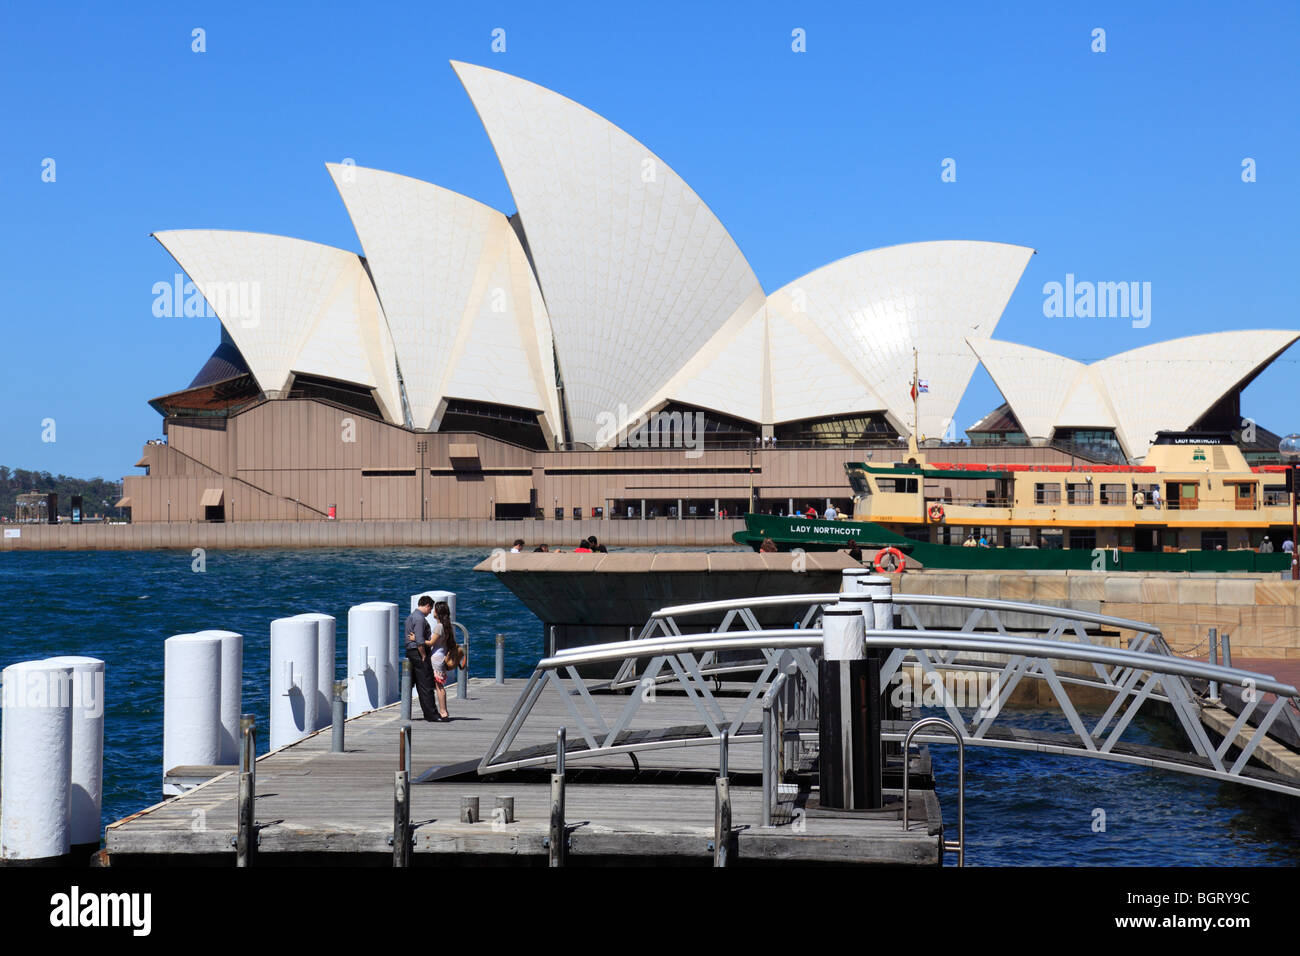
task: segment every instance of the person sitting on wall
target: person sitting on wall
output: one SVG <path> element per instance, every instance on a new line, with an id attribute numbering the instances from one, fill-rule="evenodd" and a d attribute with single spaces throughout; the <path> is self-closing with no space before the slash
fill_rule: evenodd
<path id="1" fill-rule="evenodd" d="M 523 539 L 516 539 L 513 544 L 510 553 L 516 553 L 514 554 L 522 553 L 525 543 Z"/>
<path id="2" fill-rule="evenodd" d="M 774 553 L 779 550 L 771 538 L 764 538 L 760 546 L 759 551 L 762 553 Z"/>
<path id="3" fill-rule="evenodd" d="M 848 552 L 849 557 L 858 563 L 862 563 L 862 552 L 860 548 L 855 545 Z"/>
<path id="4" fill-rule="evenodd" d="M 599 544 L 596 536 L 592 535 L 587 539 L 590 549 L 595 553 L 607 553 L 607 550 L 605 546 Z"/>
<path id="5" fill-rule="evenodd" d="M 589 542 L 585 539 L 580 541 L 578 546 L 574 548 L 574 553 L 586 553 L 588 554 L 593 553 L 590 547 L 588 546 Z"/>
<path id="6" fill-rule="evenodd" d="M 539 545 L 534 549 L 534 553 L 549 553 L 549 548 L 547 544 L 544 543 Z"/>

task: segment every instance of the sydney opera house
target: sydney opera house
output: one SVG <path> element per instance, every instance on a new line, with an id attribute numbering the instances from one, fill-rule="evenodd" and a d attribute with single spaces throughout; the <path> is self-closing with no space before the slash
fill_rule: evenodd
<path id="1" fill-rule="evenodd" d="M 417 520 L 428 518 L 697 518 L 739 514 L 754 500 L 762 511 L 848 500 L 842 464 L 849 457 L 897 460 L 908 436 L 945 444 L 946 461 L 1141 460 L 1159 430 L 1240 429 L 1240 391 L 1300 335 L 1283 331 L 1224 332 L 1153 344 L 1088 365 L 992 337 L 1034 250 L 1000 242 L 944 240 L 857 251 L 768 294 L 735 241 L 698 195 L 661 158 L 609 121 L 557 93 L 501 72 L 456 62 L 453 66 L 491 139 L 518 209 L 508 214 L 428 182 L 347 163 L 327 166 L 354 227 L 362 254 L 297 238 L 233 231 L 174 230 L 154 234 L 221 322 L 220 344 L 188 386 L 150 402 L 164 417 L 164 438 L 145 445 L 141 475 L 126 477 L 123 501 L 134 521 Z M 960 437 L 951 423 L 977 363 L 985 366 L 1007 403 Z M 914 354 L 925 394 L 912 396 Z M 1266 455 L 1270 432 L 1247 436 Z"/>

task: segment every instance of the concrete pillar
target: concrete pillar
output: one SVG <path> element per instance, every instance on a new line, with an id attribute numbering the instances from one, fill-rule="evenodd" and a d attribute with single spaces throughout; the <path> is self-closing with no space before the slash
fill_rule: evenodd
<path id="1" fill-rule="evenodd" d="M 388 611 L 377 601 L 351 607 L 348 614 L 347 655 L 347 672 L 348 688 L 347 717 L 352 718 L 382 706 L 389 692 L 387 681 L 389 657 L 385 641 L 388 624 Z"/>
<path id="2" fill-rule="evenodd" d="M 644 521 L 646 518 L 646 499 L 640 499 L 640 519 Z"/>
<path id="3" fill-rule="evenodd" d="M 792 516 L 794 513 L 793 502 L 793 498 L 788 498 L 787 516 Z"/>
<path id="4" fill-rule="evenodd" d="M 183 634 L 166 639 L 164 646 L 164 720 L 163 773 L 179 766 L 214 765 L 219 763 L 221 752 L 221 669 L 222 643 L 220 637 Z M 164 795 L 174 795 L 184 792 L 179 786 L 164 784 Z"/>
<path id="5" fill-rule="evenodd" d="M 72 719 L 69 838 L 72 847 L 98 847 L 101 834 L 103 744 L 105 696 L 105 663 L 101 660 L 89 657 L 67 656 L 47 659 L 46 663 L 72 667 L 71 708 Z"/>
<path id="6" fill-rule="evenodd" d="M 677 516 L 678 520 L 683 520 L 684 516 L 683 511 L 683 499 L 678 498 L 677 503 Z"/>
<path id="7" fill-rule="evenodd" d="M 242 634 L 225 630 L 204 630 L 196 632 L 196 636 L 216 638 L 221 642 L 221 674 L 219 714 L 219 739 L 220 747 L 217 763 L 225 765 L 237 765 L 240 739 L 239 721 L 242 710 Z"/>
<path id="8" fill-rule="evenodd" d="M 383 652 L 377 659 L 383 671 L 383 679 L 382 683 L 384 695 L 380 700 L 381 706 L 395 702 L 400 695 L 400 664 L 404 640 L 399 633 L 401 624 L 398 605 L 392 602 L 373 601 L 358 606 L 383 610 L 386 616 L 385 635 L 379 646 Z"/>
<path id="9" fill-rule="evenodd" d="M 332 690 L 336 675 L 336 644 L 337 622 L 332 615 L 316 612 L 309 612 L 295 616 L 299 619 L 315 621 L 318 627 L 317 636 L 317 713 L 315 730 L 322 729 L 332 723 Z"/>
<path id="10" fill-rule="evenodd" d="M 73 667 L 41 660 L 12 664 L 4 669 L 3 729 L 0 738 L 0 856 L 7 860 L 39 860 L 65 856 L 70 851 L 70 807 L 73 715 L 71 701 Z"/>
<path id="11" fill-rule="evenodd" d="M 272 620 L 270 628 L 270 721 L 269 748 L 275 750 L 301 739 L 316 730 L 318 715 L 318 645 L 319 623 L 299 616 Z"/>

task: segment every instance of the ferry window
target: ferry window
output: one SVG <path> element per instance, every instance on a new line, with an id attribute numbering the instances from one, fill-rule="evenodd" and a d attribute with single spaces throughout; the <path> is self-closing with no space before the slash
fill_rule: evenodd
<path id="1" fill-rule="evenodd" d="M 1060 501 L 1060 483 L 1035 483 L 1035 505 L 1059 505 Z"/>
<path id="2" fill-rule="evenodd" d="M 1073 550 L 1077 549 L 1091 551 L 1097 547 L 1096 533 L 1094 530 L 1082 529 L 1069 529 L 1069 548 Z"/>
<path id="3" fill-rule="evenodd" d="M 1040 534 L 1038 544 L 1039 548 L 1059 550 L 1063 548 L 1064 540 L 1064 533 L 1060 530 L 1053 530 L 1043 529 Z"/>
<path id="4" fill-rule="evenodd" d="M 1035 546 L 1031 529 L 1027 528 L 1011 528 L 1009 534 L 1008 547 L 1017 548 Z"/>
<path id="5" fill-rule="evenodd" d="M 1126 485 L 1121 483 L 1102 483 L 1100 490 L 1100 504 L 1104 506 L 1121 506 L 1127 503 Z"/>
<path id="6" fill-rule="evenodd" d="M 1067 483 L 1066 487 L 1067 495 L 1067 503 L 1071 505 L 1091 505 L 1093 501 L 1092 485 L 1085 483 Z"/>
<path id="7" fill-rule="evenodd" d="M 864 475 L 859 472 L 854 472 L 849 475 L 849 479 L 851 487 L 855 495 L 862 496 L 869 496 L 871 493 L 869 484 Z"/>
<path id="8" fill-rule="evenodd" d="M 1201 546 L 1202 550 L 1208 550 L 1212 551 L 1221 548 L 1226 550 L 1228 546 L 1228 535 L 1226 531 L 1211 531 L 1207 530 L 1202 532 L 1201 537 Z"/>
<path id="9" fill-rule="evenodd" d="M 1134 542 L 1134 532 L 1130 529 L 1121 529 L 1119 532 L 1119 547 L 1132 550 Z"/>
<path id="10" fill-rule="evenodd" d="M 1289 494 L 1285 485 L 1265 485 L 1263 491 L 1263 504 L 1267 506 L 1289 505 Z"/>
<path id="11" fill-rule="evenodd" d="M 915 494 L 918 489 L 918 480 L 914 478 L 878 478 L 877 482 L 881 493 L 900 493 Z"/>
<path id="12" fill-rule="evenodd" d="M 1167 529 L 1163 533 L 1163 547 L 1176 550 L 1178 547 L 1178 531 Z"/>

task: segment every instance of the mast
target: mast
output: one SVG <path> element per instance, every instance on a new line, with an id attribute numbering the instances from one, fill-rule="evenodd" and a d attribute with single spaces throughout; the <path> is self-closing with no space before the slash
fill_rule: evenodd
<path id="1" fill-rule="evenodd" d="M 915 346 L 913 350 L 914 364 L 914 371 L 912 383 L 912 396 L 914 407 L 913 435 L 917 438 L 919 444 L 919 377 L 918 350 Z"/>

